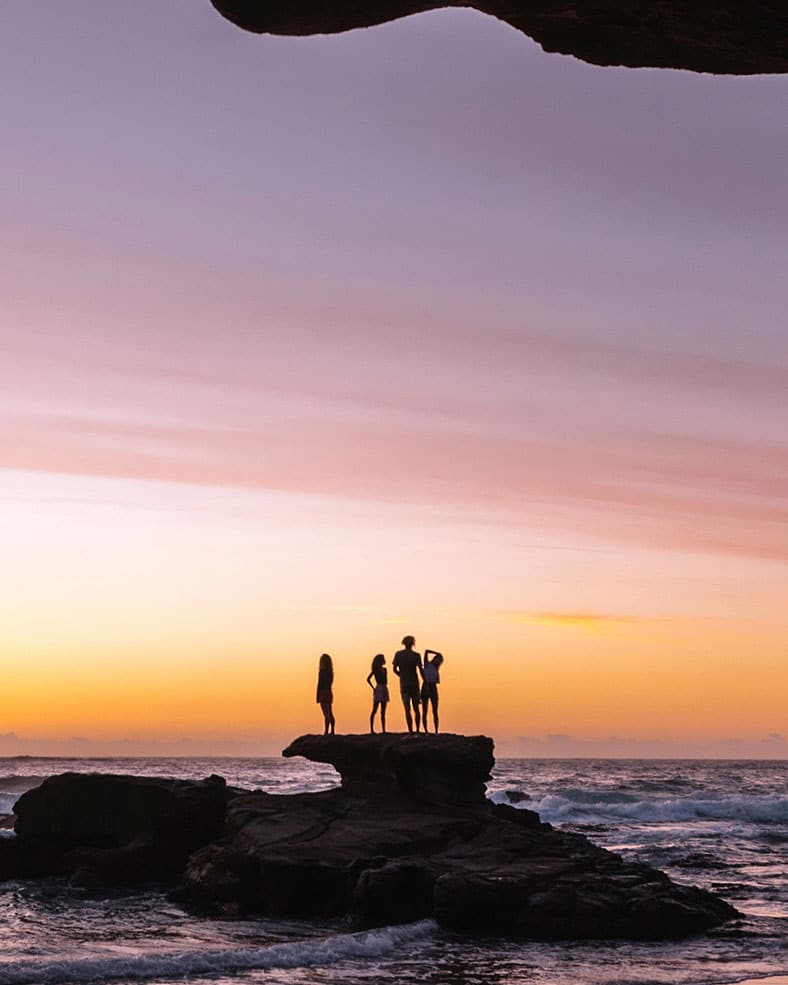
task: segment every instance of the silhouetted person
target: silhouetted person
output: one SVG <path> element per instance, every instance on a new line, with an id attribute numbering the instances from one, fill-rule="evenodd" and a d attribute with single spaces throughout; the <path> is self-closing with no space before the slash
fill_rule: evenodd
<path id="1" fill-rule="evenodd" d="M 333 693 L 332 689 L 334 676 L 332 658 L 324 652 L 320 657 L 316 696 L 316 702 L 320 705 L 324 718 L 324 735 L 335 734 L 335 721 L 332 708 L 333 700 Z"/>
<path id="2" fill-rule="evenodd" d="M 377 711 L 380 707 L 380 714 L 382 733 L 386 733 L 386 710 L 390 697 L 387 682 L 387 670 L 385 666 L 385 655 L 378 654 L 372 659 L 371 670 L 366 680 L 373 690 L 373 703 L 370 718 L 370 732 L 374 734 L 374 720 Z"/>
<path id="3" fill-rule="evenodd" d="M 409 732 L 413 733 L 412 709 L 415 716 L 416 730 L 418 734 L 420 727 L 420 693 L 419 674 L 422 670 L 422 662 L 421 655 L 413 650 L 416 639 L 412 636 L 405 636 L 402 641 L 404 648 L 395 654 L 392 665 L 392 671 L 400 678 L 400 691 Z"/>
<path id="4" fill-rule="evenodd" d="M 424 664 L 422 672 L 423 682 L 421 692 L 422 715 L 424 731 L 427 732 L 427 714 L 428 702 L 432 707 L 432 713 L 435 733 L 437 734 L 439 722 L 438 709 L 439 700 L 438 693 L 438 685 L 440 681 L 440 667 L 443 661 L 443 655 L 439 652 L 427 649 L 424 655 Z M 432 661 L 428 658 L 432 654 Z"/>

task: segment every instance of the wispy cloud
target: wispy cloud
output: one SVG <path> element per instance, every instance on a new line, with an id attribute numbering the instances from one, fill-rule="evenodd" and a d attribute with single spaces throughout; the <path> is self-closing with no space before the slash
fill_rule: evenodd
<path id="1" fill-rule="evenodd" d="M 528 612 L 508 611 L 495 614 L 495 618 L 511 623 L 544 626 L 582 631 L 596 634 L 608 632 L 630 625 L 650 621 L 641 618 L 605 613 L 582 611 L 560 610 L 562 611 L 540 611 Z"/>
<path id="2" fill-rule="evenodd" d="M 265 415 L 218 426 L 199 423 L 189 426 L 109 421 L 100 418 L 36 415 L 7 416 L 0 431 L 0 466 L 38 471 L 321 494 L 384 503 L 439 507 L 448 514 L 464 514 L 476 522 L 580 530 L 605 539 L 645 545 L 780 560 L 788 559 L 788 446 L 774 441 L 743 441 L 670 434 L 625 427 L 579 430 L 573 425 L 505 434 L 431 421 L 413 421 L 338 414 L 319 401 L 301 413 L 274 420 Z"/>

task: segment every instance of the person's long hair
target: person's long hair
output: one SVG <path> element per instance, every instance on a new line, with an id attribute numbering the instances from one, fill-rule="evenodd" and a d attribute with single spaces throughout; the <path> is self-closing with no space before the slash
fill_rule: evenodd
<path id="1" fill-rule="evenodd" d="M 319 659 L 319 670 L 330 670 L 333 674 L 333 664 L 331 656 L 324 652 Z"/>
<path id="2" fill-rule="evenodd" d="M 373 673 L 378 669 L 382 668 L 385 663 L 385 658 L 384 654 L 380 653 L 373 657 L 371 665 L 371 672 Z"/>

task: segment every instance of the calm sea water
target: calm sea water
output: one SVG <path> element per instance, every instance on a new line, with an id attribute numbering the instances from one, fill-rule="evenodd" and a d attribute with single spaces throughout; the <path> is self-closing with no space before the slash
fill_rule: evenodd
<path id="1" fill-rule="evenodd" d="M 239 985 L 264 982 L 270 985 L 348 985 L 438 983 L 449 985 L 648 985 L 705 985 L 771 978 L 771 985 L 788 985 L 788 762 L 541 760 L 501 760 L 488 790 L 493 799 L 539 810 L 543 819 L 585 833 L 593 840 L 628 857 L 657 865 L 679 881 L 719 891 L 745 915 L 741 921 L 697 939 L 672 943 L 545 943 L 467 937 L 444 932 L 430 921 L 358 934 L 341 922 L 312 923 L 264 920 L 220 921 L 194 917 L 169 902 L 163 887 L 117 892 L 108 900 L 71 888 L 62 881 L 0 883 L 0 985 L 119 985 L 146 982 L 169 985 L 197 982 Z M 336 784 L 334 769 L 296 760 L 260 759 L 0 759 L 0 813 L 9 812 L 16 797 L 48 776 L 69 770 L 200 778 L 217 772 L 234 785 L 283 793 L 322 789 Z"/>

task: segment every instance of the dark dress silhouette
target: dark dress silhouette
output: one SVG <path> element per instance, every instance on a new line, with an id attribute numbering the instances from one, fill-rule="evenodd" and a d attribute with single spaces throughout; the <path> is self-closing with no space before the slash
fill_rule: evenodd
<path id="1" fill-rule="evenodd" d="M 332 658 L 325 653 L 320 656 L 316 695 L 316 702 L 320 705 L 324 718 L 324 735 L 335 734 L 335 719 L 333 713 L 333 682 L 334 676 Z"/>

